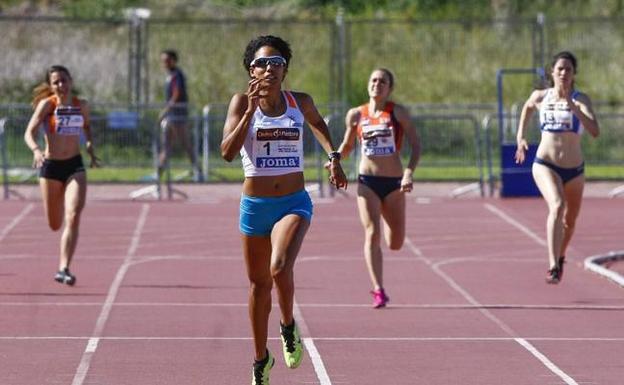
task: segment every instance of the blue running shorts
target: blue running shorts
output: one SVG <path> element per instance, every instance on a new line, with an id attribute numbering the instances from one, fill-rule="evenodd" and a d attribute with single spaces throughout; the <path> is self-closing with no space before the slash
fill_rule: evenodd
<path id="1" fill-rule="evenodd" d="M 266 236 L 270 235 L 274 225 L 285 216 L 291 214 L 297 215 L 311 222 L 313 211 L 313 206 L 309 195 L 305 189 L 285 196 L 273 197 L 257 197 L 242 195 L 240 203 L 240 217 L 239 228 L 242 233 L 249 236 Z"/>

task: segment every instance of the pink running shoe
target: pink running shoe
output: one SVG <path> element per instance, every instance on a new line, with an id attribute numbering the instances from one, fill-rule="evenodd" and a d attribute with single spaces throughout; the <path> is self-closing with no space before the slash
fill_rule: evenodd
<path id="1" fill-rule="evenodd" d="M 383 288 L 378 289 L 380 290 L 376 290 L 369 292 L 373 295 L 374 299 L 373 306 L 374 308 L 378 308 L 385 307 L 388 302 L 389 302 L 389 298 L 386 294 Z"/>

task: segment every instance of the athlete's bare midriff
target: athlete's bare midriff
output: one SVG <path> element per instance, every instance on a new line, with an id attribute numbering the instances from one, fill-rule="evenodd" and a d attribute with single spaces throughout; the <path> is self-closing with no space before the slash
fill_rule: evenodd
<path id="1" fill-rule="evenodd" d="M 386 156 L 369 157 L 362 155 L 359 166 L 359 173 L 362 175 L 381 176 L 388 177 L 402 177 L 403 173 L 403 170 L 400 158 L 397 152 L 393 154 Z"/>
<path id="2" fill-rule="evenodd" d="M 66 136 L 54 134 L 45 134 L 46 148 L 44 153 L 45 159 L 62 160 L 69 159 L 79 154 L 80 154 L 80 138 L 78 135 L 72 136 Z"/>
<path id="3" fill-rule="evenodd" d="M 547 132 L 542 132 L 541 140 L 537 150 L 536 156 L 544 160 L 563 168 L 573 168 L 579 166 L 583 161 L 583 157 L 581 147 L 581 140 L 580 135 L 572 132 L 557 133 Z"/>
<path id="4" fill-rule="evenodd" d="M 275 197 L 287 195 L 303 190 L 305 186 L 303 172 L 295 172 L 287 174 L 275 176 L 262 176 L 246 177 L 243 184 L 243 193 L 248 196 L 265 197 Z"/>

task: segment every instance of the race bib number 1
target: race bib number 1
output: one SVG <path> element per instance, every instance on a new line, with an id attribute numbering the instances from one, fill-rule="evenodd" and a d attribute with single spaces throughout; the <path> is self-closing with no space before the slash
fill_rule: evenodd
<path id="1" fill-rule="evenodd" d="M 301 165 L 301 151 L 300 130 L 297 128 L 262 128 L 257 130 L 254 152 L 255 164 L 256 168 L 299 168 Z"/>

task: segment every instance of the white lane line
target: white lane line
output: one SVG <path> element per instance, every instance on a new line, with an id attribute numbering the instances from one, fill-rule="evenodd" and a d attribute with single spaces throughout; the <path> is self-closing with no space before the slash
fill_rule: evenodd
<path id="1" fill-rule="evenodd" d="M 572 342 L 624 342 L 624 337 L 335 337 L 328 336 L 313 338 L 318 341 L 336 341 L 389 342 L 434 341 L 481 342 L 514 341 L 520 340 L 531 341 Z M 112 341 L 248 341 L 253 340 L 253 337 L 238 337 L 234 336 L 226 337 L 208 337 L 184 336 L 166 337 L 144 336 L 116 336 L 100 337 L 96 339 L 88 336 L 0 336 L 0 341 L 30 341 L 63 340 L 69 341 L 76 340 L 85 340 L 93 346 L 98 344 L 101 340 Z M 279 341 L 280 337 L 269 337 L 268 339 L 274 341 Z"/>
<path id="2" fill-rule="evenodd" d="M 145 225 L 150 206 L 146 203 L 142 207 L 130 244 L 123 262 L 118 271 L 109 289 L 108 294 L 96 323 L 93 333 L 88 342 L 73 379 L 72 385 L 82 385 L 90 368 L 90 363 L 97 347 L 97 342 L 101 337 L 106 323 L 110 315 L 111 310 L 121 284 L 130 266 L 133 257 L 138 247 L 140 240 L 142 231 Z"/>
<path id="3" fill-rule="evenodd" d="M 22 210 L 10 223 L 5 226 L 0 234 L 0 242 L 2 242 L 13 228 L 15 228 L 19 223 L 22 220 L 31 212 L 34 207 L 34 203 L 30 203 L 25 206 Z"/>
<path id="4" fill-rule="evenodd" d="M 96 350 L 99 342 L 99 338 L 90 338 L 88 341 L 87 346 L 85 350 L 85 352 L 94 353 Z"/>
<path id="5" fill-rule="evenodd" d="M 498 303 L 494 304 L 480 303 L 479 305 L 467 304 L 411 304 L 407 303 L 403 304 L 395 304 L 391 307 L 406 309 L 431 309 L 454 310 L 477 309 L 481 308 L 492 309 L 557 310 L 568 310 L 573 311 L 577 310 L 604 311 L 624 311 L 624 305 L 586 305 L 582 304 L 572 305 L 550 304 L 512 304 Z M 229 307 L 244 308 L 248 307 L 248 303 L 209 303 L 177 302 L 116 302 L 111 305 L 114 307 L 191 307 L 195 308 L 202 307 Z M 59 307 L 85 307 L 102 306 L 104 302 L 0 302 L 0 307 L 6 306 L 25 307 L 31 306 L 36 307 L 42 306 Z M 371 305 L 359 303 L 298 303 L 299 308 L 360 308 L 369 309 Z M 273 304 L 272 308 L 278 308 L 279 304 Z"/>
<path id="6" fill-rule="evenodd" d="M 146 256 L 133 258 L 132 264 L 135 265 L 166 260 L 174 260 L 207 262 L 224 261 L 240 262 L 240 257 L 223 256 L 223 257 L 214 256 L 210 257 L 206 256 L 187 256 L 169 255 L 167 256 Z M 452 263 L 465 261 L 470 262 L 507 263 L 534 263 L 543 262 L 542 258 L 533 258 L 507 257 L 503 260 L 499 259 L 500 253 L 485 254 L 447 259 L 443 259 L 448 263 Z M 297 260 L 297 263 L 312 262 L 339 262 L 361 261 L 362 257 L 341 257 L 319 256 L 307 256 Z M 0 259 L 43 259 L 47 260 L 57 255 L 53 254 L 39 254 L 35 255 L 29 254 L 8 254 L 4 255 L 0 255 Z M 412 262 L 416 259 L 412 256 L 405 257 L 401 256 L 384 258 L 384 263 L 389 263 Z M 112 256 L 90 256 L 88 260 L 124 260 L 124 255 Z M 521 254 L 526 255 L 526 248 Z M 513 253 L 507 254 L 512 255 Z"/>
<path id="7" fill-rule="evenodd" d="M 492 321 L 511 337 L 519 337 L 515 331 L 504 322 L 497 317 L 481 304 L 473 297 L 460 285 L 444 272 L 440 268 L 440 264 L 434 264 L 428 263 L 432 270 L 442 278 L 455 290 L 474 306 L 479 307 L 479 311 L 486 317 Z M 517 342 L 537 358 L 549 369 L 569 385 L 578 385 L 573 379 L 555 365 L 545 356 L 536 349 L 524 339 L 520 338 L 514 338 Z M 505 214 L 493 206 L 486 204 L 485 207 L 494 212 L 502 214 L 501 218 L 508 218 L 511 224 L 517 223 L 520 229 L 529 235 L 534 239 L 545 243 L 543 240 L 522 225 L 516 222 Z M 415 246 L 407 236 L 408 245 L 412 245 L 409 249 L 415 249 L 414 254 L 424 260 L 427 260 L 422 251 Z M 488 206 L 492 207 L 489 209 Z"/>
<path id="8" fill-rule="evenodd" d="M 132 264 L 135 265 L 146 263 L 156 262 L 164 260 L 172 260 L 195 261 L 205 262 L 224 261 L 240 262 L 241 257 L 223 256 L 212 256 L 166 255 L 160 256 L 145 256 L 133 258 Z M 318 256 L 307 256 L 297 259 L 297 263 L 309 262 L 307 263 L 328 261 L 333 262 L 341 261 L 339 262 L 361 261 L 362 257 Z M 47 260 L 58 255 L 54 254 L 39 254 L 35 255 L 29 254 L 9 254 L 5 255 L 1 255 L 0 259 L 43 259 Z M 398 257 L 392 257 L 384 258 L 384 262 L 414 262 L 414 257 Z M 88 260 L 122 260 L 125 256 L 91 256 Z M 512 261 L 515 259 L 509 258 L 505 261 Z M 490 260 L 496 262 L 495 257 Z M 482 260 L 487 260 L 489 259 L 481 257 Z"/>
<path id="9" fill-rule="evenodd" d="M 36 260 L 34 259 L 49 260 L 52 258 L 57 258 L 59 254 L 35 254 L 37 255 L 29 254 L 9 254 L 0 256 L 0 260 L 19 259 Z M 101 260 L 120 260 L 124 257 L 101 257 L 91 256 L 87 259 L 90 261 Z"/>
<path id="10" fill-rule="evenodd" d="M 606 278 L 611 280 L 622 287 L 624 287 L 624 276 L 614 270 L 611 270 L 600 265 L 609 262 L 620 261 L 624 260 L 624 249 L 619 251 L 612 251 L 606 254 L 592 256 L 585 258 L 584 263 L 585 270 L 589 270 Z"/>
<path id="11" fill-rule="evenodd" d="M 321 385 L 333 385 L 326 370 L 324 363 L 311 335 L 307 324 L 302 314 L 301 308 L 295 299 L 293 312 L 301 334 L 308 337 L 303 337 L 303 342 L 309 355 L 318 379 Z"/>
<path id="12" fill-rule="evenodd" d="M 461 257 L 451 258 L 440 260 L 435 265 L 439 266 L 457 263 L 480 262 L 485 262 L 489 264 L 498 263 L 524 263 L 522 264 L 531 263 L 543 263 L 543 258 L 509 258 L 507 257 L 503 259 L 500 258 L 500 251 L 496 258 L 466 257 Z"/>
<path id="13" fill-rule="evenodd" d="M 446 273 L 439 268 L 441 267 L 437 264 L 432 264 L 430 266 L 434 272 L 438 275 L 452 287 L 456 291 L 463 297 L 472 305 L 480 311 L 485 317 L 489 319 L 502 329 L 503 331 L 511 336 L 516 336 L 517 334 L 514 330 L 501 320 L 488 310 L 460 285 Z"/>
<path id="14" fill-rule="evenodd" d="M 578 385 L 578 383 L 564 372 L 551 361 L 531 344 L 523 338 L 516 338 L 515 341 L 517 342 L 532 354 L 549 369 L 564 381 L 567 385 Z"/>
<path id="15" fill-rule="evenodd" d="M 547 246 L 547 242 L 530 229 L 513 218 L 498 208 L 491 204 L 485 203 L 484 205 L 487 210 L 493 213 L 498 216 L 505 221 L 518 229 L 524 233 L 532 239 L 537 243 L 542 246 Z"/>
<path id="16" fill-rule="evenodd" d="M 425 257 L 421 250 L 417 247 L 415 245 L 411 240 L 409 237 L 405 236 L 405 243 L 415 256 L 423 261 L 428 265 L 429 265 L 433 264 L 429 258 Z"/>
<path id="17" fill-rule="evenodd" d="M 422 260 L 426 262 L 428 266 L 452 288 L 457 292 L 473 306 L 479 310 L 484 316 L 496 324 L 506 333 L 514 337 L 518 335 L 514 330 L 489 311 L 481 304 L 469 293 L 447 274 L 439 268 L 439 264 L 442 262 L 432 263 L 431 260 L 424 256 L 421 250 L 412 242 L 410 238 L 406 236 L 405 239 L 407 245 L 414 254 Z"/>
<path id="18" fill-rule="evenodd" d="M 317 377 L 321 385 L 330 385 L 332 384 L 330 379 L 325 368 L 323 361 L 314 343 L 312 338 L 303 338 L 304 344 L 312 361 Z"/>

